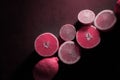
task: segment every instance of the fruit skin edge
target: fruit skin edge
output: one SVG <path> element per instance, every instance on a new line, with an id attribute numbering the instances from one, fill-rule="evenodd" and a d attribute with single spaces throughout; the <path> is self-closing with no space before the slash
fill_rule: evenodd
<path id="1" fill-rule="evenodd" d="M 99 45 L 101 41 L 100 34 L 99 34 L 98 38 L 99 36 L 99 40 L 98 41 L 94 46 L 88 47 L 81 45 L 81 44 L 78 40 L 78 32 L 77 30 L 76 36 L 76 40 L 77 42 L 80 46 L 81 47 L 85 49 L 90 49 L 94 48 L 98 45 Z M 89 27 L 92 27 L 96 29 L 98 33 L 99 33 L 99 32 L 95 26 L 91 25 L 90 24 Z M 84 27 L 88 27 L 88 26 L 84 26 Z"/>
<path id="2" fill-rule="evenodd" d="M 113 27 L 117 20 L 115 15 L 113 11 L 108 9 L 104 10 L 103 10 L 99 12 L 96 16 L 94 20 L 94 24 L 96 28 L 102 31 L 105 31 L 111 29 Z M 102 28 L 97 25 L 96 20 L 100 14 L 101 16 L 101 14 L 105 12 L 109 12 L 113 14 L 114 16 L 114 22 L 109 26 L 111 27 L 106 28 Z"/>
<path id="3" fill-rule="evenodd" d="M 117 17 L 118 21 L 120 21 L 120 0 L 117 0 L 116 4 L 114 8 L 114 11 Z"/>
<path id="4" fill-rule="evenodd" d="M 40 34 L 35 40 L 34 44 L 35 50 L 40 56 L 45 57 L 49 57 L 54 55 L 58 50 L 59 46 L 59 42 L 57 37 L 53 34 L 49 32 L 45 32 L 45 33 Z M 49 55 L 45 55 L 40 53 L 40 52 L 36 50 L 37 46 L 36 48 L 36 42 L 39 38 L 40 37 L 44 35 L 47 35 L 45 34 L 50 34 L 53 38 L 54 36 L 54 38 L 57 42 L 57 47 L 55 51 L 54 50 L 53 54 Z"/>
<path id="5" fill-rule="evenodd" d="M 65 44 L 70 43 L 75 44 L 78 49 L 79 49 L 79 52 L 80 50 L 78 46 L 79 45 L 76 45 L 76 43 L 72 41 L 67 41 L 63 43 L 60 47 L 58 51 L 58 56 L 63 63 L 70 65 L 77 63 L 80 59 L 81 57 L 81 55 L 77 57 L 76 61 L 72 62 L 65 61 L 61 56 L 60 51 Z M 80 51 L 79 53 L 80 55 Z"/>
<path id="6" fill-rule="evenodd" d="M 60 38 L 64 41 L 70 41 L 74 39 L 75 38 L 75 34 L 74 37 L 71 39 L 64 39 L 66 38 L 62 36 L 62 34 L 61 30 L 66 26 L 71 26 L 73 29 L 76 35 L 76 30 L 74 25 L 70 24 L 66 24 L 64 25 L 60 28 L 59 34 Z M 69 35 L 68 34 L 68 36 L 69 36 Z"/>
<path id="7" fill-rule="evenodd" d="M 84 25 L 92 24 L 93 23 L 95 18 L 95 14 L 92 10 L 88 9 L 83 9 L 85 10 L 82 10 L 79 12 L 77 17 L 79 22 L 83 24 Z M 80 17 L 79 19 L 80 15 L 80 13 L 83 11 L 88 11 L 92 13 L 93 20 L 90 21 L 92 22 L 85 22 L 81 21 Z"/>

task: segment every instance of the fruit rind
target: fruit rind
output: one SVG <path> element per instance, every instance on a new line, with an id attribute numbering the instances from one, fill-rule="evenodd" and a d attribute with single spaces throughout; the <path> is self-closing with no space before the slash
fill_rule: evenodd
<path id="1" fill-rule="evenodd" d="M 79 47 L 74 43 L 76 42 L 71 41 L 67 41 L 63 43 L 60 47 L 58 53 L 58 55 L 61 61 L 66 64 L 73 64 L 77 63 L 80 59 L 81 58 L 80 54 L 80 50 Z M 78 55 L 75 61 L 66 61 L 66 60 L 62 58 L 61 53 L 61 51 L 64 45 L 65 46 L 67 44 L 71 44 L 76 46 L 77 49 L 78 47 L 79 53 L 79 57 Z"/>
<path id="2" fill-rule="evenodd" d="M 59 42 L 57 38 L 55 35 L 49 32 L 45 32 L 46 33 L 40 34 L 35 40 L 34 44 L 35 50 L 40 56 L 43 56 L 43 57 L 49 57 L 55 54 L 57 51 L 59 47 Z M 53 39 L 55 39 L 56 42 L 58 42 L 56 43 L 57 46 L 53 53 L 44 55 L 46 54 L 40 53 L 40 51 L 37 50 L 37 46 L 36 45 L 37 45 L 37 41 L 41 36 L 44 36 L 44 35 L 49 35 L 53 37 Z M 54 43 L 52 43 L 53 45 Z M 50 47 L 52 47 L 51 45 Z M 44 45 L 44 44 L 43 44 Z M 45 47 L 45 46 L 44 47 Z M 47 48 L 47 47 L 46 48 Z"/>
<path id="3" fill-rule="evenodd" d="M 103 11 L 99 12 L 95 18 L 94 23 L 95 27 L 100 30 L 107 30 L 113 27 L 117 20 L 115 15 L 113 11 L 111 10 L 101 10 Z M 104 28 L 101 27 L 97 25 L 96 21 L 99 16 L 103 13 L 105 12 L 108 12 L 113 15 L 114 19 L 113 23 L 108 27 Z"/>

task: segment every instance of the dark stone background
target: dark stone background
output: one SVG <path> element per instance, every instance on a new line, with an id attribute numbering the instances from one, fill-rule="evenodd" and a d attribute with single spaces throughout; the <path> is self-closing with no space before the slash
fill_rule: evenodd
<path id="1" fill-rule="evenodd" d="M 93 10 L 96 14 L 102 10 L 105 9 L 112 9 L 113 11 L 116 1 L 117 0 L 4 0 L 2 5 L 3 11 L 0 12 L 3 13 L 1 20 L 2 20 L 1 33 L 2 31 L 2 46 L 0 60 L 0 80 L 33 80 L 32 73 L 33 66 L 43 57 L 38 56 L 36 52 L 34 50 L 34 41 L 36 37 L 40 34 L 44 32 L 50 32 L 54 34 L 58 37 L 59 37 L 58 33 L 61 26 L 67 23 L 73 24 L 77 26 L 79 25 L 77 21 L 77 16 L 79 11 L 85 9 L 89 9 Z M 60 67 L 59 73 L 55 76 L 54 80 L 74 80 L 97 79 L 95 80 L 101 79 L 101 80 L 105 78 L 116 78 L 120 72 L 119 49 L 120 41 L 119 37 L 120 33 L 120 26 L 119 21 L 118 21 L 112 30 L 107 32 L 100 32 L 101 36 L 101 42 L 98 46 L 93 49 L 89 50 L 81 49 L 82 58 L 79 62 L 73 65 L 66 65 L 59 61 Z M 54 56 L 57 56 L 57 52 L 56 55 Z"/>

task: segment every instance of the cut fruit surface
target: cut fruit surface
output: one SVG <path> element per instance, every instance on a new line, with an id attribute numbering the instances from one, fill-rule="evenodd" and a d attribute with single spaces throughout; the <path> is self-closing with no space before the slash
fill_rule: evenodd
<path id="1" fill-rule="evenodd" d="M 89 24 L 93 22 L 95 18 L 95 14 L 92 10 L 86 9 L 81 11 L 80 11 L 78 15 L 78 19 L 81 23 L 85 24 Z"/>
<path id="2" fill-rule="evenodd" d="M 76 35 L 76 39 L 78 43 L 82 48 L 89 49 L 96 47 L 100 42 L 101 39 L 100 38 L 99 31 L 96 29 L 97 28 L 92 25 L 88 25 L 90 26 L 84 26 L 77 31 Z"/>
<path id="3" fill-rule="evenodd" d="M 78 62 L 81 57 L 80 52 L 79 46 L 74 43 L 76 42 L 71 41 L 67 41 L 63 43 L 60 47 L 58 53 L 58 55 L 61 61 L 66 64 L 74 64 Z"/>
<path id="4" fill-rule="evenodd" d="M 36 39 L 34 44 L 36 52 L 41 56 L 46 57 L 48 57 L 54 55 L 57 51 L 59 47 L 59 42 L 56 36 L 51 33 L 44 33 L 40 35 L 36 38 Z"/>
<path id="5" fill-rule="evenodd" d="M 74 26 L 70 24 L 67 24 L 63 25 L 60 29 L 60 30 L 59 34 L 61 38 L 65 41 L 69 41 L 74 39 L 76 34 L 76 30 Z"/>
<path id="6" fill-rule="evenodd" d="M 97 29 L 102 30 L 107 30 L 113 27 L 116 22 L 116 17 L 113 11 L 111 10 L 104 10 L 100 12 L 99 12 L 96 17 L 94 21 L 94 25 L 95 25 Z"/>

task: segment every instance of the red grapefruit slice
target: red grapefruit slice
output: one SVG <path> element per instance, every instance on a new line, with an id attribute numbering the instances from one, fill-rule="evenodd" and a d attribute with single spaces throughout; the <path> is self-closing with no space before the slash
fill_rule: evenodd
<path id="1" fill-rule="evenodd" d="M 78 19 L 81 23 L 85 24 L 89 24 L 93 22 L 95 18 L 95 14 L 92 10 L 86 9 L 81 11 L 80 11 L 78 15 Z"/>
<path id="2" fill-rule="evenodd" d="M 59 69 L 58 58 L 57 57 L 54 57 L 50 58 L 45 58 L 41 60 L 34 66 L 33 71 L 33 78 L 36 80 L 52 80 L 57 73 Z"/>
<path id="3" fill-rule="evenodd" d="M 58 53 L 58 55 L 61 61 L 66 64 L 74 64 L 78 62 L 81 56 L 80 54 L 80 50 L 79 47 L 74 43 L 76 42 L 71 41 L 67 41 L 63 43 L 60 47 Z"/>
<path id="4" fill-rule="evenodd" d="M 96 47 L 100 42 L 101 39 L 100 38 L 99 31 L 96 29 L 97 28 L 92 25 L 88 25 L 90 26 L 84 26 L 77 31 L 76 35 L 76 39 L 78 43 L 82 48 L 89 49 Z"/>
<path id="5" fill-rule="evenodd" d="M 59 42 L 55 35 L 52 35 L 54 34 L 47 32 L 49 33 L 44 33 L 38 36 L 36 39 L 34 44 L 36 52 L 41 56 L 46 57 L 48 57 L 54 55 L 57 51 L 59 47 Z"/>
<path id="6" fill-rule="evenodd" d="M 69 41 L 74 39 L 76 34 L 76 30 L 74 26 L 70 24 L 67 24 L 63 25 L 60 29 L 60 30 L 59 34 L 61 38 L 65 41 Z"/>
<path id="7" fill-rule="evenodd" d="M 116 22 L 116 17 L 113 11 L 111 10 L 104 10 L 100 12 L 99 12 L 96 17 L 94 21 L 94 25 L 95 25 L 97 29 L 102 30 L 107 30 L 113 27 Z"/>

